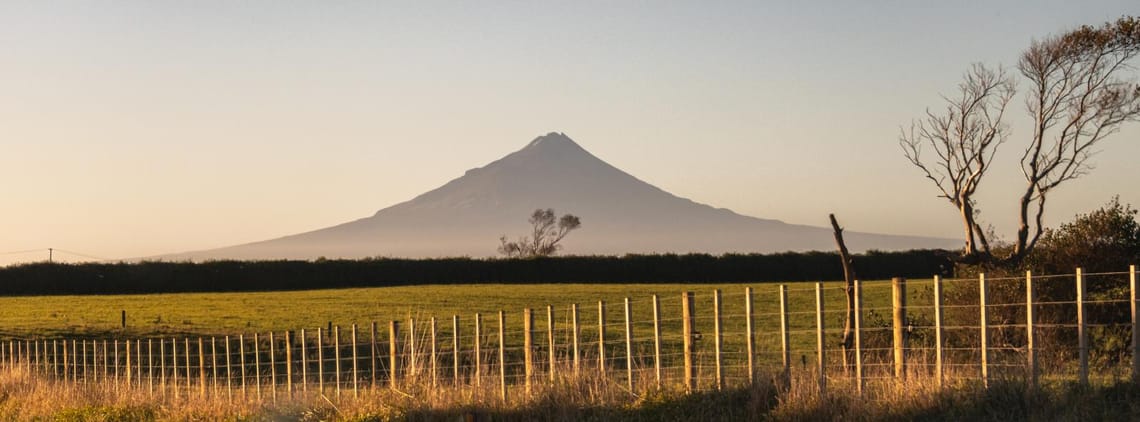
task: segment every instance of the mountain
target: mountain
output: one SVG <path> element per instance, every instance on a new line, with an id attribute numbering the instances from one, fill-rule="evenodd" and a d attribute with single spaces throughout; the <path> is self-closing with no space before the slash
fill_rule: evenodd
<path id="1" fill-rule="evenodd" d="M 528 217 L 536 208 L 554 208 L 557 213 L 571 213 L 580 217 L 583 226 L 563 240 L 565 254 L 687 253 L 770 252 L 835 249 L 831 229 L 788 224 L 779 221 L 746 216 L 677 197 L 604 162 L 561 133 L 552 133 L 536 138 L 525 147 L 483 167 L 469 170 L 462 176 L 408 201 L 384 208 L 369 217 L 318 230 L 255 243 L 161 257 L 168 260 L 239 259 L 266 259 L 355 258 L 371 256 L 416 257 L 471 256 L 495 256 L 500 236 L 515 237 L 529 232 Z M 959 247 L 959 242 L 947 239 L 872 234 L 847 231 L 844 238 L 853 251 Z"/>

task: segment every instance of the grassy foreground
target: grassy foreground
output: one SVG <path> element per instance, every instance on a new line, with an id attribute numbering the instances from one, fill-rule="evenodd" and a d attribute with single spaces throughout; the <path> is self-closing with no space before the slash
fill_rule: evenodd
<path id="1" fill-rule="evenodd" d="M 384 389 L 363 392 L 360 398 L 340 398 L 311 394 L 272 402 L 223 396 L 191 397 L 157 396 L 141 390 L 118 390 L 106 385 L 83 386 L 44 380 L 19 369 L 0 371 L 0 420 L 112 421 L 187 420 L 293 420 L 310 421 L 461 420 L 498 421 L 529 420 L 640 420 L 651 421 L 694 420 L 723 421 L 769 420 L 932 420 L 939 421 L 1076 420 L 1137 420 L 1140 416 L 1140 387 L 1131 383 L 1082 388 L 1069 384 L 1055 384 L 1030 391 L 1023 382 L 995 382 L 986 390 L 975 384 L 961 384 L 939 391 L 928 378 L 901 384 L 882 384 L 869 389 L 862 400 L 849 385 L 831 386 L 827 395 L 820 395 L 805 375 L 796 379 L 791 389 L 782 389 L 769 382 L 723 390 L 688 393 L 675 389 L 652 389 L 633 394 L 593 378 L 571 380 L 504 403 L 497 399 L 493 391 L 426 389 L 413 385 L 399 391 Z"/>

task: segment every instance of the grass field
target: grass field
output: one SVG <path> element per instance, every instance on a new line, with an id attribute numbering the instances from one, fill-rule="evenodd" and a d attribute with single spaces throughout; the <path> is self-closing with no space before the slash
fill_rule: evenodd
<path id="1" fill-rule="evenodd" d="M 547 304 L 554 307 L 556 330 L 564 331 L 569 328 L 569 306 L 578 303 L 583 340 L 597 339 L 598 300 L 606 301 L 607 339 L 623 337 L 624 298 L 630 298 L 635 336 L 643 340 L 652 334 L 652 294 L 660 297 L 663 338 L 680 336 L 681 292 L 688 291 L 695 293 L 696 331 L 711 334 L 713 321 L 713 290 L 721 289 L 723 329 L 729 346 L 744 333 L 744 287 L 752 287 L 757 333 L 776 333 L 779 329 L 779 283 L 752 284 L 494 284 L 411 286 L 276 292 L 74 296 L 0 297 L 0 338 L 46 338 L 69 337 L 103 338 L 237 335 L 325 327 L 330 323 L 346 329 L 355 323 L 365 332 L 373 321 L 386 328 L 387 321 L 438 318 L 442 333 L 449 333 L 451 315 L 459 315 L 463 331 L 470 332 L 475 313 L 482 313 L 486 330 L 496 329 L 498 311 L 506 312 L 508 337 L 520 336 L 522 309 L 534 307 L 536 327 L 545 327 Z M 787 283 L 790 334 L 793 350 L 814 350 L 815 308 L 814 283 Z M 826 326 L 835 337 L 842 328 L 845 297 L 840 282 L 825 283 Z M 890 282 L 865 282 L 864 309 L 889 315 Z M 929 282 L 910 281 L 909 294 L 915 304 L 928 300 Z M 776 336 L 758 335 L 762 348 L 778 347 Z M 126 329 L 120 327 L 121 311 L 126 311 Z"/>
<path id="2" fill-rule="evenodd" d="M 450 344 L 452 315 L 459 315 L 461 344 L 465 350 L 473 345 L 474 314 L 482 313 L 485 347 L 497 344 L 498 312 L 504 310 L 506 346 L 516 355 L 523 340 L 522 309 L 534 308 L 537 347 L 545 347 L 546 305 L 553 305 L 557 352 L 564 359 L 568 359 L 571 327 L 570 304 L 578 303 L 583 360 L 597 357 L 599 299 L 606 302 L 606 346 L 611 365 L 624 366 L 624 298 L 630 298 L 635 359 L 641 368 L 649 364 L 653 351 L 652 294 L 660 297 L 663 364 L 669 377 L 678 377 L 681 363 L 681 297 L 684 290 L 695 293 L 695 329 L 704 338 L 696 343 L 697 362 L 703 369 L 712 366 L 714 319 L 713 291 L 720 289 L 722 305 L 723 359 L 730 383 L 744 383 L 746 357 L 745 286 L 753 289 L 756 356 L 759 365 L 778 366 L 781 358 L 778 282 L 751 284 L 495 284 L 414 286 L 274 292 L 82 296 L 0 297 L 0 338 L 81 338 L 102 339 L 215 336 L 261 333 L 306 330 L 311 339 L 317 327 L 339 326 L 345 342 L 352 324 L 358 325 L 360 342 L 369 341 L 371 322 L 378 323 L 377 341 L 386 341 L 388 320 L 400 321 L 404 331 L 411 317 L 419 324 L 417 340 L 424 343 L 428 319 L 437 317 L 440 347 Z M 815 283 L 787 283 L 790 354 L 796 363 L 806 365 L 816 353 Z M 828 348 L 839 344 L 844 321 L 845 296 L 840 281 L 824 283 Z M 868 282 L 864 284 L 864 306 L 868 315 L 890 315 L 890 282 Z M 915 304 L 929 300 L 927 281 L 910 281 L 908 292 Z M 709 370 L 699 374 L 700 382 L 711 382 Z M 127 328 L 120 327 L 121 312 L 126 310 Z"/>
<path id="3" fill-rule="evenodd" d="M 536 308 L 536 314 L 545 315 L 545 307 L 550 304 L 563 316 L 571 303 L 580 304 L 583 323 L 596 320 L 597 301 L 607 301 L 608 315 L 621 322 L 622 298 L 630 297 L 636 321 L 644 321 L 651 316 L 651 295 L 660 295 L 663 319 L 679 317 L 681 291 L 695 292 L 699 319 L 711 315 L 713 289 L 720 289 L 723 296 L 723 312 L 726 317 L 743 315 L 745 286 L 754 288 L 755 315 L 758 319 L 778 313 L 778 283 L 753 284 L 494 284 L 410 286 L 275 292 L 73 296 L 0 297 L 0 337 L 116 336 L 217 335 L 318 327 L 328 324 L 367 326 L 370 322 L 435 317 L 443 319 L 456 315 L 468 319 L 478 312 L 488 316 L 501 310 L 515 316 L 527 307 Z M 796 313 L 815 310 L 814 283 L 788 283 L 789 312 Z M 869 309 L 890 306 L 890 284 L 867 282 L 864 305 Z M 833 311 L 844 309 L 842 282 L 825 283 L 826 310 Z M 792 318 L 792 330 L 814 327 L 814 319 Z M 911 280 L 909 294 L 919 300 L 926 283 Z M 126 330 L 120 328 L 121 311 L 127 311 Z"/>

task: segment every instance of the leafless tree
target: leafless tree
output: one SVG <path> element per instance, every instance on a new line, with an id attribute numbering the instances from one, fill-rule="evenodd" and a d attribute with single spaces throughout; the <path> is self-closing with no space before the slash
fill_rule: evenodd
<path id="1" fill-rule="evenodd" d="M 532 235 L 524 236 L 515 241 L 508 241 L 505 235 L 501 237 L 498 251 L 507 257 L 518 258 L 550 256 L 556 253 L 562 246 L 558 244 L 569 232 L 578 229 L 581 225 L 579 217 L 567 213 L 558 219 L 553 209 L 536 209 L 529 220 L 532 226 Z"/>
<path id="2" fill-rule="evenodd" d="M 1030 89 L 1026 96 L 1027 110 L 1033 122 L 1033 133 L 1020 158 L 1020 165 L 1026 184 L 1018 200 L 1019 228 L 1008 262 L 1021 262 L 1034 247 L 1045 229 L 1042 222 L 1049 194 L 1060 185 L 1083 176 L 1094 168 L 1090 161 L 1099 143 L 1118 130 L 1122 124 L 1140 119 L 1140 85 L 1119 78 L 1132 69 L 1130 62 L 1140 51 L 1140 21 L 1134 17 L 1123 17 L 1099 27 L 1086 26 L 1032 43 L 1019 60 L 1017 70 L 1029 81 Z M 1000 68 L 996 71 L 974 64 L 960 85 L 957 96 L 946 98 L 946 110 L 936 113 L 928 110 L 925 117 L 912 123 L 909 131 L 902 129 L 899 141 L 906 158 L 937 186 L 941 193 L 959 212 L 963 225 L 967 257 L 990 256 L 990 244 L 978 221 L 978 207 L 973 197 L 991 164 L 997 149 L 1008 137 L 1009 129 L 1003 122 L 1006 107 L 1014 94 L 1014 84 Z M 933 149 L 933 157 L 922 156 L 926 147 Z"/>
<path id="3" fill-rule="evenodd" d="M 1026 99 L 1028 110 L 1033 119 L 1033 135 L 1021 158 L 1021 168 L 1027 184 L 1019 199 L 1019 226 L 1011 260 L 1020 260 L 1032 250 L 1044 229 L 1042 221 L 1048 195 L 1061 184 L 1087 174 L 1093 167 L 1089 161 L 1099 142 L 1117 131 L 1122 123 L 1136 120 L 1140 115 L 1140 85 L 1116 77 L 1131 68 L 1129 63 L 1140 51 L 1140 21 L 1133 17 L 1123 17 L 1100 27 L 1085 26 L 1061 35 L 1034 42 L 1022 55 L 1017 68 L 1030 83 L 1031 89 Z"/>
<path id="4" fill-rule="evenodd" d="M 855 272 L 854 264 L 842 235 L 843 230 L 840 226 L 834 214 L 829 214 L 829 218 L 832 228 L 844 274 L 846 301 L 846 315 L 841 344 L 843 351 L 843 363 L 845 372 L 849 367 L 849 362 L 855 360 L 852 356 L 854 343 L 855 295 L 855 281 L 858 277 Z"/>
<path id="5" fill-rule="evenodd" d="M 942 96 L 946 103 L 945 109 L 938 111 L 927 110 L 924 118 L 914 121 L 908 130 L 902 128 L 899 143 L 906 158 L 937 186 L 943 198 L 947 199 L 959 212 L 963 224 L 966 256 L 973 256 L 979 253 L 979 243 L 982 252 L 988 255 L 990 251 L 989 243 L 977 220 L 978 212 L 974 196 L 987 171 L 998 148 L 1007 138 L 1009 131 L 1003 119 L 1006 108 L 1015 93 L 1015 84 L 1002 69 L 992 70 L 981 64 L 974 64 L 964 77 L 955 96 Z M 933 156 L 923 156 L 924 148 L 929 148 Z"/>

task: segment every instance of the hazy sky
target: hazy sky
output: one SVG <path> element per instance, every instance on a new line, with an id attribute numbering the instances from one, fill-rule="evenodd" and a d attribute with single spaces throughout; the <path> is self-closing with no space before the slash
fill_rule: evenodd
<path id="1" fill-rule="evenodd" d="M 52 247 L 104 258 L 125 258 L 224 246 L 307 231 L 362 217 L 433 188 L 519 148 L 544 132 L 564 132 L 603 160 L 679 196 L 750 215 L 822 226 L 831 211 L 851 230 L 959 237 L 956 213 L 899 153 L 898 130 L 953 88 L 972 61 L 1010 66 L 1033 38 L 1140 12 L 1137 1 L 933 2 L 557 2 L 66 2 L 9 0 L 0 5 L 0 264 L 46 258 L 45 253 L 9 253 Z M 1053 225 L 1104 204 L 1114 193 L 1139 206 L 1140 124 L 1133 124 L 1103 143 L 1094 173 L 1055 192 L 1046 221 Z M 1009 239 L 1015 223 L 1015 191 L 1023 186 L 1016 160 L 1028 134 L 1021 97 L 1014 103 L 1015 131 L 979 195 L 983 218 Z"/>

